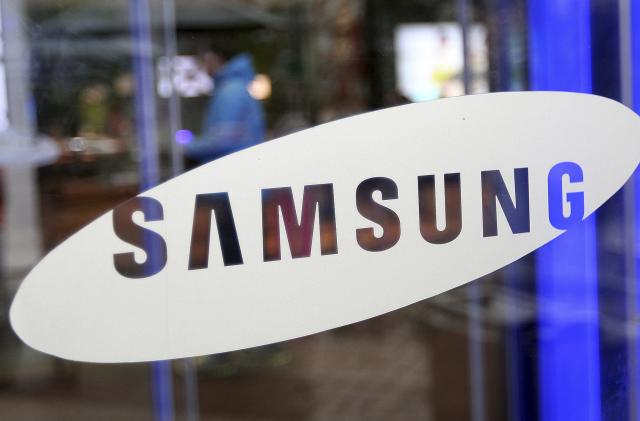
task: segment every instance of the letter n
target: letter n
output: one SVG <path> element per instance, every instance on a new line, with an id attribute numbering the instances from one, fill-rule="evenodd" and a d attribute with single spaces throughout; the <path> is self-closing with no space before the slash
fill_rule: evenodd
<path id="1" fill-rule="evenodd" d="M 530 232 L 529 186 L 528 179 L 528 168 L 514 168 L 515 192 L 515 204 L 510 196 L 500 172 L 496 170 L 485 171 L 481 172 L 482 194 L 483 226 L 483 237 L 497 236 L 497 210 L 496 202 L 499 202 L 513 234 Z"/>

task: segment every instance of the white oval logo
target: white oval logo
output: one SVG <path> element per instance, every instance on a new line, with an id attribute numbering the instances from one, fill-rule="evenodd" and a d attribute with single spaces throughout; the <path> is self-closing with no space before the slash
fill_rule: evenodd
<path id="1" fill-rule="evenodd" d="M 615 102 L 596 96 L 564 93 L 532 92 L 479 95 L 414 104 L 373 112 L 322 125 L 233 154 L 164 183 L 106 213 L 47 255 L 24 280 L 11 307 L 11 323 L 18 336 L 33 348 L 67 359 L 98 362 L 119 362 L 170 359 L 237 350 L 300 337 L 373 317 L 444 292 L 502 267 L 543 245 L 593 212 L 624 184 L 638 165 L 640 154 L 640 121 L 634 113 Z"/>

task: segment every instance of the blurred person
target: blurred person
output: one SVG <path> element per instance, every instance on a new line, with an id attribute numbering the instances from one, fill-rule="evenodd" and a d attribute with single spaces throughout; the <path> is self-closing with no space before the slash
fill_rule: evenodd
<path id="1" fill-rule="evenodd" d="M 249 147 L 262 142 L 265 136 L 265 124 L 262 104 L 249 93 L 249 86 L 256 76 L 251 57 L 248 53 L 236 53 L 227 44 L 212 44 L 199 54 L 200 65 L 213 78 L 214 84 L 213 93 L 206 108 L 200 135 L 184 146 L 184 153 L 187 158 L 199 165 L 212 161 L 226 155 Z M 291 352 L 285 351 L 280 343 L 244 350 L 207 356 L 196 359 L 196 366 L 200 374 L 216 377 L 226 377 L 261 369 L 277 367 L 287 364 L 291 359 Z"/>
<path id="2" fill-rule="evenodd" d="M 254 79 L 256 74 L 249 54 L 245 53 L 236 54 L 229 48 L 222 45 L 212 45 L 200 54 L 200 64 L 203 68 L 214 80 L 214 90 L 206 109 L 200 135 L 184 147 L 185 156 L 199 165 L 211 161 L 228 154 L 254 145 L 263 141 L 265 131 L 264 114 L 261 103 L 252 97 L 248 90 L 249 83 Z"/>

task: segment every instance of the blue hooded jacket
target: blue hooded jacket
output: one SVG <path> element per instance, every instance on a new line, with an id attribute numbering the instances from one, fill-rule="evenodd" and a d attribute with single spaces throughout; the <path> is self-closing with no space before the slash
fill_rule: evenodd
<path id="1" fill-rule="evenodd" d="M 214 76 L 214 92 L 207 106 L 200 136 L 190 143 L 186 145 L 184 151 L 186 156 L 201 163 L 205 163 L 231 153 L 259 143 L 263 141 L 265 128 L 263 111 L 260 103 L 248 93 L 248 84 L 256 77 L 250 56 L 246 54 L 240 54 L 228 61 Z"/>

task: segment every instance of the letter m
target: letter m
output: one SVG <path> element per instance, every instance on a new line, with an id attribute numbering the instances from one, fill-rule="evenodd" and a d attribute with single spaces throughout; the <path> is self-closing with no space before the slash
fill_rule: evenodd
<path id="1" fill-rule="evenodd" d="M 310 257 L 312 241 L 316 212 L 317 208 L 319 215 L 319 223 L 321 255 L 333 254 L 337 253 L 337 245 L 335 211 L 333 189 L 333 184 L 305 185 L 300 220 L 298 217 L 295 206 L 291 187 L 262 189 L 263 255 L 265 261 L 281 260 L 280 230 L 280 223 L 279 216 L 281 212 L 292 258 Z"/>

